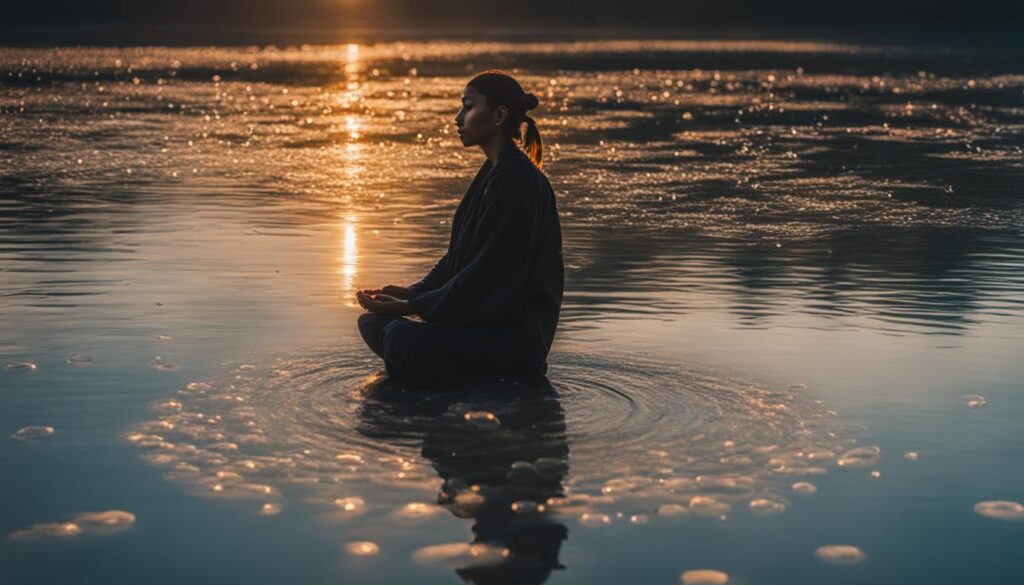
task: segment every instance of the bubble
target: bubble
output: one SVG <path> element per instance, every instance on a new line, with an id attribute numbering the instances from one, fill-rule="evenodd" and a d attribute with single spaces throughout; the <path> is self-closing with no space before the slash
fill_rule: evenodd
<path id="1" fill-rule="evenodd" d="M 334 505 L 341 509 L 345 514 L 355 515 L 363 513 L 365 510 L 365 502 L 363 498 L 356 496 L 351 497 L 337 498 L 333 501 Z"/>
<path id="2" fill-rule="evenodd" d="M 590 527 L 597 527 L 609 525 L 611 524 L 611 518 L 606 514 L 590 512 L 585 512 L 579 516 L 579 520 L 582 525 Z"/>
<path id="3" fill-rule="evenodd" d="M 995 519 L 1013 521 L 1024 520 L 1024 506 L 1018 502 L 1012 501 L 985 501 L 977 503 L 974 507 L 974 511 L 980 515 Z"/>
<path id="4" fill-rule="evenodd" d="M 973 408 L 980 408 L 986 406 L 987 402 L 986 398 L 979 394 L 968 394 L 961 397 L 964 402 L 965 402 L 968 407 Z"/>
<path id="5" fill-rule="evenodd" d="M 155 411 L 167 413 L 179 412 L 182 410 L 182 406 L 181 402 L 174 400 L 168 400 L 155 404 L 153 407 Z"/>
<path id="6" fill-rule="evenodd" d="M 721 517 L 727 514 L 731 509 L 731 505 L 727 502 L 721 501 L 708 496 L 694 496 L 689 503 L 689 509 L 697 515 L 709 517 Z"/>
<path id="7" fill-rule="evenodd" d="M 179 369 L 179 365 L 175 363 L 166 361 L 162 356 L 155 356 L 149 363 L 151 368 L 161 371 L 176 371 Z"/>
<path id="8" fill-rule="evenodd" d="M 362 557 L 375 556 L 380 553 L 380 548 L 376 543 L 369 541 L 354 541 L 346 544 L 345 549 L 350 555 Z"/>
<path id="9" fill-rule="evenodd" d="M 879 446 L 871 446 L 852 449 L 844 453 L 837 461 L 838 467 L 851 468 L 859 468 L 871 466 L 878 462 L 881 454 Z"/>
<path id="10" fill-rule="evenodd" d="M 643 525 L 649 523 L 650 519 L 648 515 L 642 514 L 635 514 L 630 516 L 629 520 L 631 524 L 639 525 Z"/>
<path id="11" fill-rule="evenodd" d="M 918 453 L 913 451 L 909 451 L 904 454 L 904 459 L 905 459 L 909 461 L 917 461 L 919 457 Z"/>
<path id="12" fill-rule="evenodd" d="M 67 364 L 75 366 L 90 366 L 93 364 L 93 360 L 92 356 L 85 354 L 74 354 L 67 359 Z"/>
<path id="13" fill-rule="evenodd" d="M 725 572 L 709 569 L 686 570 L 680 577 L 681 581 L 684 585 L 726 585 L 729 581 L 729 576 Z"/>
<path id="14" fill-rule="evenodd" d="M 786 510 L 787 504 L 781 501 L 768 498 L 757 498 L 750 501 L 749 506 L 750 511 L 756 515 L 764 516 L 780 514 Z"/>
<path id="15" fill-rule="evenodd" d="M 173 336 L 164 334 L 161 334 L 156 337 L 160 341 L 171 341 Z"/>
<path id="16" fill-rule="evenodd" d="M 419 502 L 410 502 L 393 512 L 393 516 L 406 519 L 424 519 L 444 513 L 444 509 L 436 505 Z"/>
<path id="17" fill-rule="evenodd" d="M 482 430 L 494 430 L 500 427 L 501 423 L 497 416 L 490 412 L 482 411 L 469 411 L 464 414 L 464 419 L 470 427 Z"/>
<path id="18" fill-rule="evenodd" d="M 49 426 L 28 426 L 20 429 L 11 435 L 12 438 L 19 440 L 26 440 L 50 436 L 54 433 L 54 428 Z"/>
<path id="19" fill-rule="evenodd" d="M 676 517 L 685 515 L 689 512 L 686 507 L 680 504 L 669 503 L 658 506 L 655 513 L 660 516 Z"/>
<path id="20" fill-rule="evenodd" d="M 53 537 L 71 537 L 86 534 L 108 534 L 123 531 L 132 525 L 135 521 L 135 515 L 119 510 L 106 510 L 108 511 L 87 512 L 76 515 L 66 522 L 37 524 L 25 529 L 14 532 L 9 535 L 10 540 L 29 540 Z"/>
<path id="21" fill-rule="evenodd" d="M 826 545 L 817 548 L 815 551 L 816 556 L 823 561 L 835 564 L 854 564 L 864 560 L 866 556 L 860 549 L 855 546 L 849 545 Z"/>
<path id="22" fill-rule="evenodd" d="M 272 502 L 267 502 L 262 505 L 260 509 L 260 515 L 275 515 L 279 514 L 282 510 L 282 506 L 278 503 Z"/>
<path id="23" fill-rule="evenodd" d="M 806 495 L 816 494 L 817 488 L 814 484 L 807 482 L 797 482 L 792 485 L 792 489 L 798 493 Z"/>
<path id="24" fill-rule="evenodd" d="M 35 363 L 26 361 L 26 362 L 7 363 L 4 367 L 4 371 L 10 373 L 28 373 L 36 371 L 37 367 Z"/>
<path id="25" fill-rule="evenodd" d="M 503 563 L 510 555 L 509 549 L 502 547 L 480 543 L 469 544 L 460 542 L 432 545 L 418 549 L 411 555 L 414 561 L 421 564 L 434 564 L 439 563 L 452 564 L 459 568 L 494 566 Z"/>
<path id="26" fill-rule="evenodd" d="M 212 389 L 212 385 L 208 383 L 204 382 L 190 382 L 186 387 L 187 390 L 191 392 L 204 392 Z"/>
<path id="27" fill-rule="evenodd" d="M 881 477 L 881 472 L 878 470 L 873 470 L 870 472 L 870 476 L 875 479 L 877 479 Z"/>

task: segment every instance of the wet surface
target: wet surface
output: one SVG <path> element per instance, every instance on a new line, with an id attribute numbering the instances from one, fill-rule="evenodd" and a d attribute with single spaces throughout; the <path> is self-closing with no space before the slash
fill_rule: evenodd
<path id="1" fill-rule="evenodd" d="M 303 47 L 0 49 L 0 460 L 1 576 L 13 583 L 60 582 L 73 573 L 127 583 L 157 571 L 157 582 L 282 581 L 303 573 L 309 582 L 659 582 L 680 583 L 1003 581 L 1024 569 L 1014 552 L 1024 541 L 1020 496 L 1024 287 L 1023 144 L 1024 72 L 1018 51 L 815 42 L 646 40 L 566 43 L 418 42 Z M 496 387 L 423 396 L 379 378 L 380 361 L 358 340 L 355 288 L 416 282 L 444 250 L 455 205 L 484 158 L 459 144 L 452 122 L 464 83 L 476 70 L 512 66 L 523 85 L 542 99 L 536 114 L 565 235 L 566 295 L 546 388 Z"/>

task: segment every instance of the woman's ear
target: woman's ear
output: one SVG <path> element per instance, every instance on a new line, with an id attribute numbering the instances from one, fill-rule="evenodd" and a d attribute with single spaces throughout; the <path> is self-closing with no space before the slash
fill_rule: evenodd
<path id="1" fill-rule="evenodd" d="M 499 127 L 503 124 L 509 113 L 508 107 L 504 105 L 500 105 L 495 109 L 494 113 L 495 125 Z"/>

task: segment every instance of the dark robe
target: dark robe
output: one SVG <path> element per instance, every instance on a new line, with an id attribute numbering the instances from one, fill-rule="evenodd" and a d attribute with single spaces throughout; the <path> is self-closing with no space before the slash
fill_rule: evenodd
<path id="1" fill-rule="evenodd" d="M 509 141 L 499 155 L 499 163 L 484 162 L 456 210 L 447 252 L 421 281 L 409 287 L 418 294 L 408 301 L 416 314 L 426 321 L 484 330 L 492 333 L 520 355 L 527 367 L 545 374 L 547 368 L 546 359 L 555 335 L 563 293 L 564 273 L 561 250 L 561 232 L 554 193 L 549 181 L 518 146 Z"/>

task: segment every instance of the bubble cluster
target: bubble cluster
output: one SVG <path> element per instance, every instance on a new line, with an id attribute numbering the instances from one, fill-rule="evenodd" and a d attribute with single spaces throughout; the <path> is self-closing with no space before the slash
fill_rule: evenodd
<path id="1" fill-rule="evenodd" d="M 25 529 L 14 532 L 9 535 L 10 540 L 31 540 L 56 537 L 61 538 L 93 534 L 110 534 L 128 529 L 135 521 L 135 516 L 131 513 L 119 510 L 107 510 L 96 512 L 87 512 L 76 515 L 66 522 L 37 524 Z"/>

